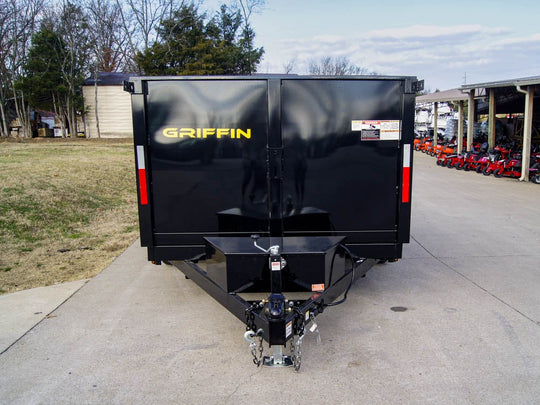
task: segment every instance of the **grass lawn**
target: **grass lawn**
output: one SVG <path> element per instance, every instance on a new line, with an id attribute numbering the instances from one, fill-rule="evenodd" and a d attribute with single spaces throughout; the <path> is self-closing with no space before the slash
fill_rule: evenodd
<path id="1" fill-rule="evenodd" d="M 30 288 L 92 277 L 105 268 L 138 237 L 137 204 L 134 162 L 132 141 L 40 139 L 21 142 L 0 141 L 0 294 Z"/>

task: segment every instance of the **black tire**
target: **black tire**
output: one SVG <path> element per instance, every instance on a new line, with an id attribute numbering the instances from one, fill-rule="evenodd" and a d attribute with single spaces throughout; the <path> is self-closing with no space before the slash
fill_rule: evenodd
<path id="1" fill-rule="evenodd" d="M 464 168 L 464 164 L 461 162 L 460 162 L 456 164 L 455 167 L 458 170 L 463 170 Z"/>
<path id="2" fill-rule="evenodd" d="M 483 166 L 479 165 L 475 168 L 476 173 L 481 173 L 482 171 L 482 167 Z"/>
<path id="3" fill-rule="evenodd" d="M 504 168 L 500 168 L 500 169 L 493 171 L 494 176 L 497 178 L 503 177 L 502 176 L 504 170 L 502 169 Z"/>
<path id="4" fill-rule="evenodd" d="M 465 163 L 463 166 L 463 169 L 466 171 L 470 171 L 471 169 L 469 163 Z"/>
<path id="5" fill-rule="evenodd" d="M 485 166 L 487 167 L 483 169 L 482 172 L 483 175 L 488 176 L 490 175 L 492 171 L 490 169 L 489 171 L 489 166 Z"/>
<path id="6" fill-rule="evenodd" d="M 536 184 L 540 184 L 540 174 L 535 174 L 532 179 L 532 181 Z"/>
<path id="7" fill-rule="evenodd" d="M 441 160 L 437 159 L 436 162 L 437 165 L 441 166 Z"/>

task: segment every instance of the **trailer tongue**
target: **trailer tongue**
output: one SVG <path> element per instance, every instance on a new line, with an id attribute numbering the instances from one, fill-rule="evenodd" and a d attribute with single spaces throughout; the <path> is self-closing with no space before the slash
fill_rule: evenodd
<path id="1" fill-rule="evenodd" d="M 301 342 L 307 329 L 317 331 L 315 318 L 327 307 L 343 303 L 352 284 L 378 260 L 394 261 L 401 257 L 403 243 L 408 243 L 410 226 L 414 100 L 420 84 L 414 77 L 355 77 L 252 76 L 248 77 L 137 77 L 124 84 L 132 96 L 141 242 L 148 249 L 148 259 L 157 264 L 168 260 L 247 325 L 245 338 L 249 343 L 254 363 L 258 365 L 301 367 Z M 263 358 L 263 339 L 273 348 L 273 355 Z M 291 355 L 283 354 L 288 344 Z"/>

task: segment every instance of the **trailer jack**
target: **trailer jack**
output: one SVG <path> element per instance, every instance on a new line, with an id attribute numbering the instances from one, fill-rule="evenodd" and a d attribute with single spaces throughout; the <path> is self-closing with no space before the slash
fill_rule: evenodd
<path id="1" fill-rule="evenodd" d="M 245 332 L 244 339 L 248 342 L 254 363 L 258 368 L 261 364 L 268 367 L 289 367 L 293 366 L 297 372 L 300 368 L 301 362 L 301 346 L 304 335 L 303 332 L 298 338 L 296 344 L 294 343 L 294 339 L 291 339 L 291 355 L 283 355 L 283 350 L 285 346 L 281 345 L 273 345 L 273 356 L 266 356 L 262 357 L 263 351 L 263 330 L 259 329 L 256 333 L 251 330 Z M 259 338 L 259 343 L 254 339 L 257 337 Z"/>
<path id="2" fill-rule="evenodd" d="M 264 333 L 263 329 L 258 329 L 257 333 L 250 329 L 244 333 L 244 339 L 249 343 L 249 347 L 252 355 L 254 364 L 258 367 L 262 365 L 269 367 L 289 367 L 293 366 L 296 371 L 299 371 L 301 364 L 301 348 L 303 339 L 305 336 L 305 322 L 303 322 L 300 328 L 296 342 L 294 337 L 290 339 L 290 355 L 283 355 L 285 345 L 276 345 L 272 346 L 273 350 L 273 356 L 263 356 L 263 337 Z M 308 319 L 313 323 L 309 331 L 317 334 L 317 344 L 321 344 L 320 332 L 314 318 L 313 312 Z M 256 338 L 259 339 L 257 343 Z"/>
<path id="3" fill-rule="evenodd" d="M 289 367 L 293 365 L 293 360 L 292 356 L 283 355 L 283 351 L 284 345 L 274 345 L 273 348 L 273 356 L 265 356 L 263 359 L 263 365 L 270 367 Z"/>

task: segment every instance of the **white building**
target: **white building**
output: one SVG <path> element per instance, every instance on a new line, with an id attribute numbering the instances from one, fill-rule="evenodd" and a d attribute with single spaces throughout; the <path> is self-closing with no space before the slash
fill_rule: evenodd
<path id="1" fill-rule="evenodd" d="M 98 138 L 98 132 L 97 123 L 99 120 L 100 138 L 132 138 L 133 134 L 131 100 L 131 95 L 123 90 L 123 81 L 128 80 L 130 76 L 134 76 L 134 74 L 114 72 L 103 72 L 98 74 L 97 81 L 97 86 L 94 86 L 95 82 L 93 77 L 86 80 L 83 86 L 83 94 L 85 110 L 85 133 L 87 138 Z M 96 115 L 96 101 L 97 103 L 97 118 Z"/>

